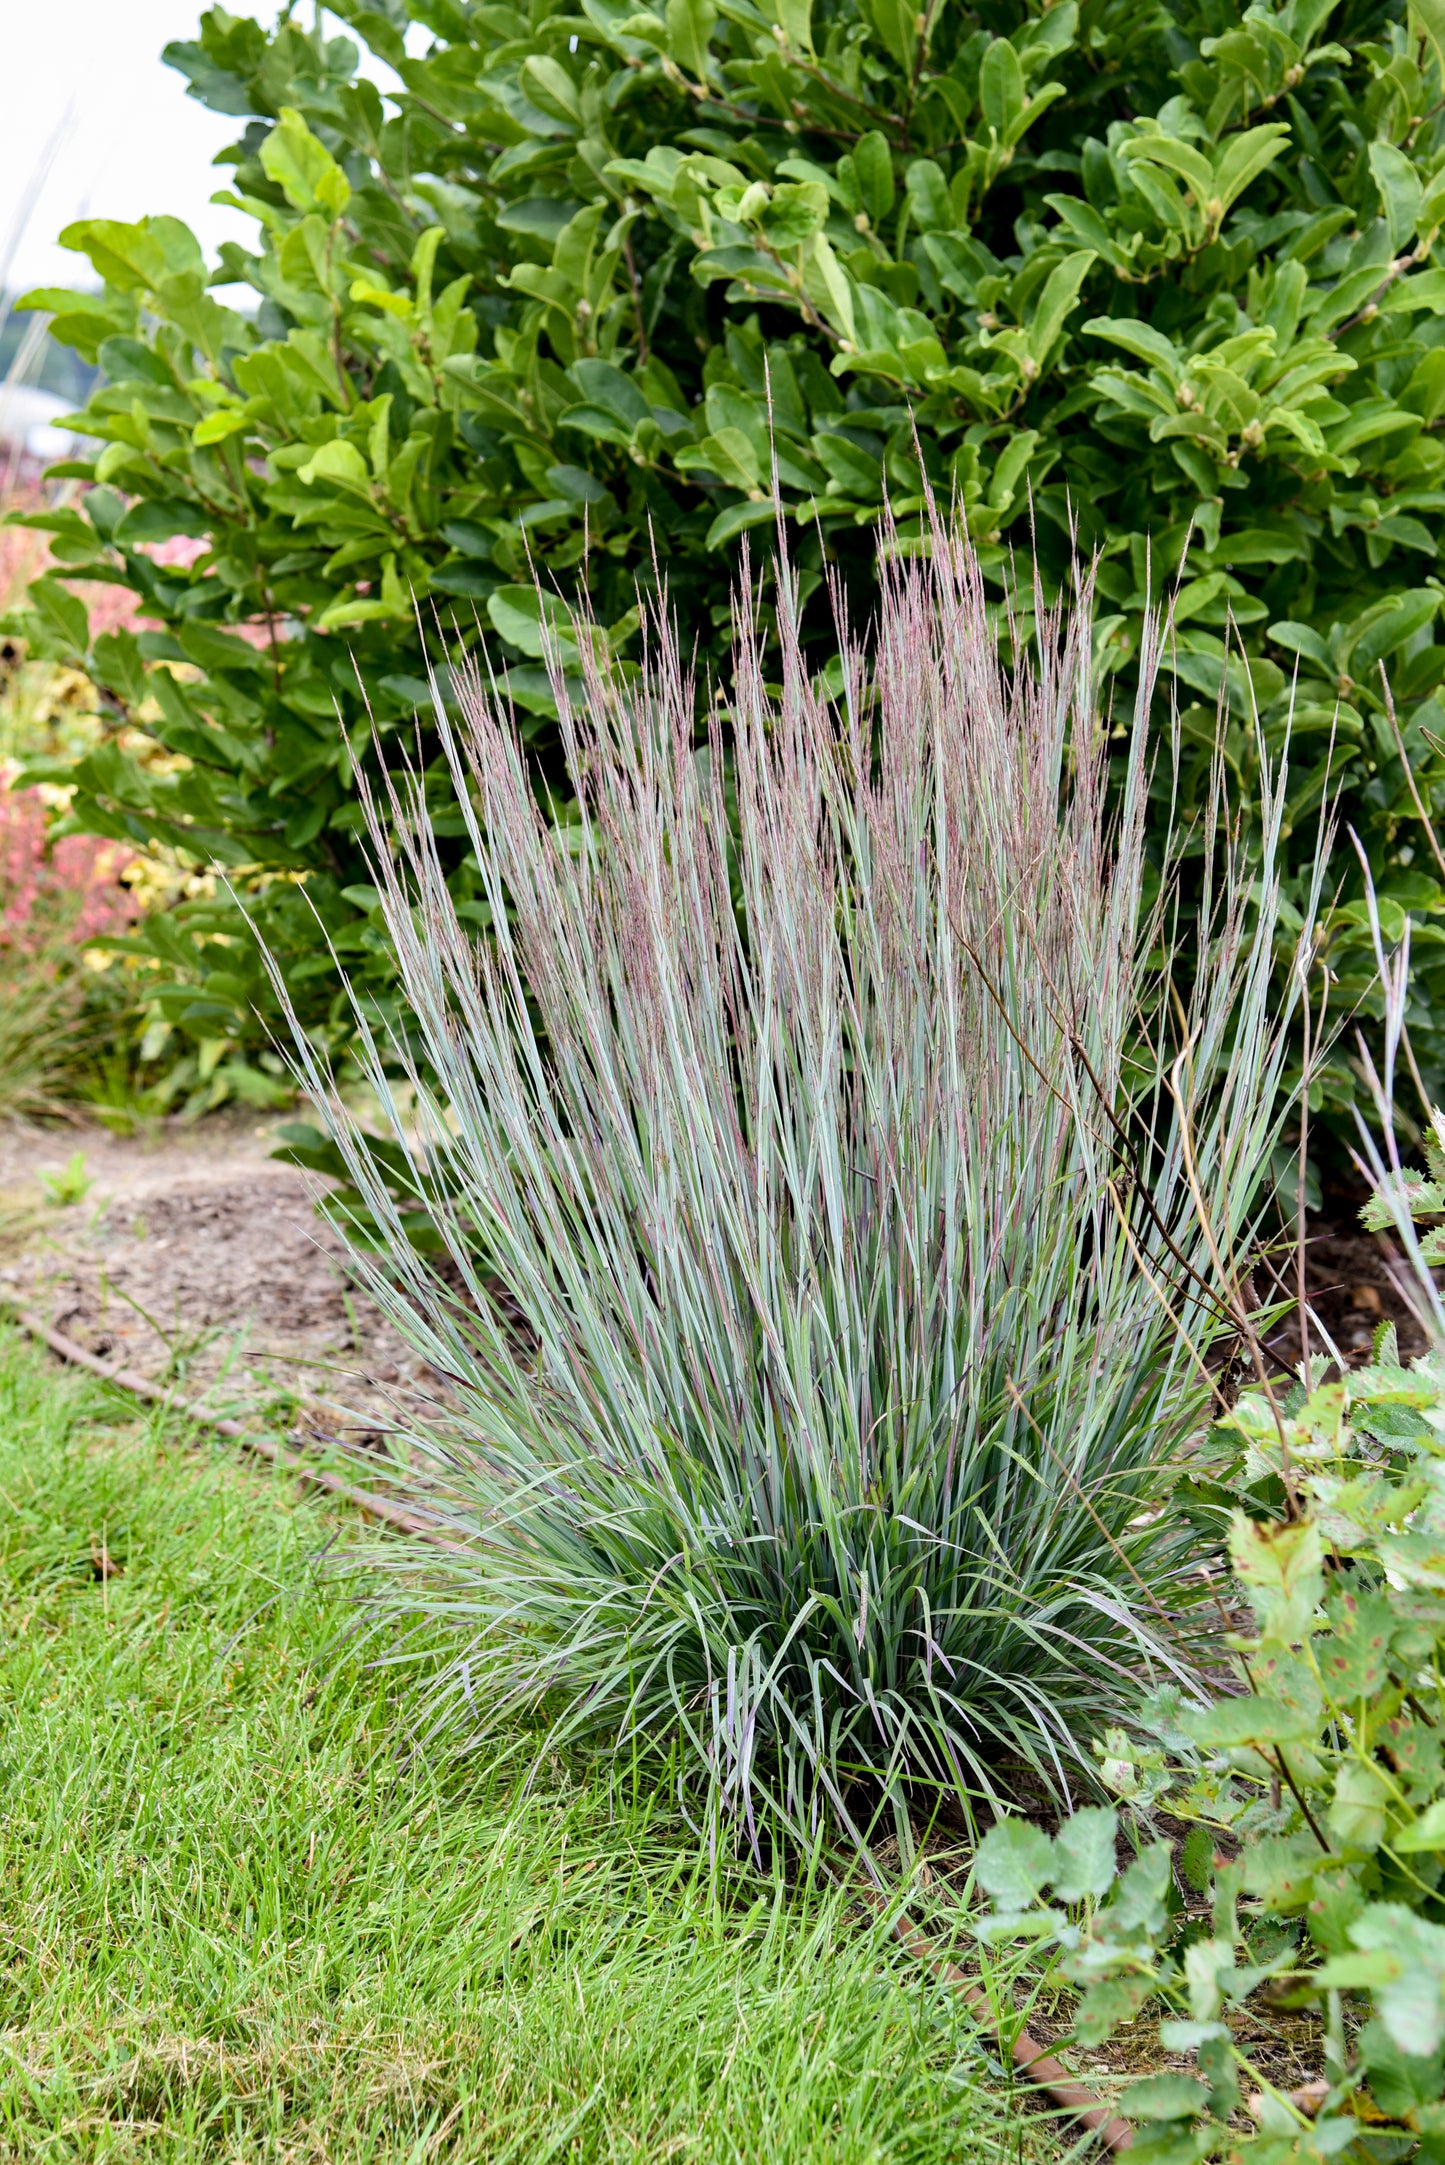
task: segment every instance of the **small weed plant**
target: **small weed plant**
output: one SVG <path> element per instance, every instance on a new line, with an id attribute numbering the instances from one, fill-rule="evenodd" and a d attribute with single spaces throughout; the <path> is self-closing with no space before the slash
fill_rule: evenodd
<path id="1" fill-rule="evenodd" d="M 1198 1361 L 1228 1319 L 1206 1281 L 1246 1232 L 1286 1098 L 1284 1027 L 1268 994 L 1281 921 L 1277 790 L 1257 854 L 1241 860 L 1215 823 L 1195 838 L 1209 867 L 1207 969 L 1175 967 L 1173 879 L 1150 872 L 1144 849 L 1146 692 L 1134 721 L 1118 817 L 1105 813 L 1104 734 L 1090 701 L 1086 610 L 1044 621 L 1031 663 L 1004 672 L 967 542 L 938 527 L 929 562 L 884 559 L 877 635 L 867 654 L 844 635 L 845 691 L 835 708 L 807 671 L 785 606 L 780 684 L 767 684 L 744 588 L 733 704 L 699 743 L 693 683 L 665 622 L 635 683 L 591 665 L 582 699 L 553 671 L 578 817 L 560 830 L 537 802 L 518 732 L 472 674 L 436 705 L 479 877 L 476 908 L 458 912 L 419 783 L 369 806 L 376 880 L 414 1037 L 362 1040 L 371 1088 L 393 1111 L 395 1164 L 449 1251 L 448 1281 L 406 1239 L 407 1212 L 299 1029 L 299 1068 L 390 1255 L 356 1244 L 358 1272 L 456 1394 L 445 1437 L 411 1484 L 453 1540 L 419 1596 L 410 1560 L 393 1595 L 455 1625 L 449 1704 L 483 1728 L 540 1707 L 553 1740 L 670 1758 L 710 1828 L 746 1841 L 889 1815 L 904 1844 L 917 1809 L 996 1792 L 1022 1768 L 1060 1794 L 1089 1762 L 1087 1738 L 1165 1677 L 1189 1689 L 1188 1643 L 1201 1598 L 1187 1528 L 1156 1509 L 1170 1461 L 1207 1403 Z M 411 1063 L 405 1110 L 389 1077 Z M 599 652 L 577 623 L 568 651 Z"/>
<path id="2" fill-rule="evenodd" d="M 83 1201 L 95 1184 L 94 1176 L 89 1172 L 84 1151 L 75 1151 L 61 1169 L 44 1172 L 40 1175 L 41 1185 L 48 1200 L 57 1207 L 69 1207 Z"/>

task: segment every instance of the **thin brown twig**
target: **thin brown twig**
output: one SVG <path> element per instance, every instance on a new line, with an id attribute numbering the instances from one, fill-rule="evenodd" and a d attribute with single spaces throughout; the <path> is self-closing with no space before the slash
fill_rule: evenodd
<path id="1" fill-rule="evenodd" d="M 1178 1247 L 1150 1197 L 1142 1166 L 1130 1137 L 1116 1115 L 1078 1034 L 1055 1014 L 1051 1016 L 1082 1063 L 1101 1108 L 1127 1158 L 1135 1192 L 1171 1255 L 1222 1319 L 1234 1326 L 1235 1315 Z M 1077 1109 L 1039 1063 L 1021 1037 L 1004 1000 L 977 950 L 957 925 L 952 926 L 956 936 L 973 963 L 1008 1032 L 1036 1077 L 1072 1117 Z M 1089 1131 L 1097 1145 L 1105 1140 L 1095 1130 Z"/>
<path id="2" fill-rule="evenodd" d="M 1250 1327 L 1237 1302 L 1223 1300 L 1203 1275 L 1180 1250 L 1150 1195 L 1143 1167 L 1130 1135 L 1115 1113 L 1080 1036 L 1055 1014 L 1052 1019 L 1068 1038 L 1071 1049 L 1080 1060 L 1102 1110 L 1128 1162 L 1134 1191 L 1171 1256 L 1213 1309 L 1217 1318 L 1244 1336 L 1250 1336 Z M 985 964 L 968 938 L 955 926 L 955 934 L 969 956 L 1011 1036 L 1036 1076 L 1067 1111 L 1075 1112 L 1071 1102 L 1045 1072 L 1019 1034 L 1006 1005 Z M 1186 1341 L 1197 1362 L 1201 1358 L 1186 1335 Z M 1138 1244 L 1131 1239 L 1131 1247 L 1138 1260 Z M 1111 1193 L 1118 1209 L 1117 1197 L 1111 1182 Z M 1095 1131 L 1094 1141 L 1104 1141 Z"/>
<path id="3" fill-rule="evenodd" d="M 1427 1126 L 1431 1120 L 1434 1112 L 1415 1057 L 1407 1027 L 1401 1026 L 1401 1045 Z"/>
<path id="4" fill-rule="evenodd" d="M 1215 1377 L 1209 1370 L 1187 1329 L 1166 1298 L 1140 1247 L 1118 1195 L 1116 1183 L 1111 1178 L 1105 1184 L 1125 1240 L 1146 1283 L 1165 1313 L 1199 1371 L 1201 1377 L 1218 1407 L 1226 1413 L 1231 1410 Z"/>
<path id="5" fill-rule="evenodd" d="M 1296 1238 L 1295 1247 L 1297 1306 L 1302 1367 L 1307 1386 L 1310 1373 L 1310 1348 L 1307 1286 L 1306 1213 L 1309 1127 L 1309 1093 L 1311 1073 L 1310 1007 L 1307 986 L 1303 1003 L 1303 1062 L 1300 1092 L 1300 1135 L 1296 1198 Z"/>
<path id="6" fill-rule="evenodd" d="M 1134 1189 L 1169 1252 L 1223 1319 L 1244 1335 L 1249 1328 L 1237 1301 L 1221 1297 L 1208 1280 L 1182 1252 L 1152 1201 L 1142 1165 L 1132 1138 L 1115 1113 L 1104 1088 L 1094 1069 L 1082 1040 L 1075 1030 L 1069 1033 L 1071 1048 L 1082 1064 L 1107 1119 L 1128 1160 Z"/>
<path id="7" fill-rule="evenodd" d="M 1272 1748 L 1282 1774 L 1321 1850 L 1328 1856 L 1331 1847 L 1298 1783 L 1281 1746 L 1276 1743 Z"/>
<path id="8" fill-rule="evenodd" d="M 303 1485 L 324 1491 L 372 1518 L 435 1546 L 454 1547 L 433 1525 L 372 1492 L 361 1489 L 322 1468 L 308 1466 L 297 1455 L 255 1429 L 184 1400 L 126 1367 L 106 1362 L 60 1332 L 53 1329 L 3 1290 L 0 1300 L 23 1328 L 69 1363 L 79 1366 L 129 1395 L 166 1408 L 239 1443 L 242 1448 L 292 1473 Z"/>
<path id="9" fill-rule="evenodd" d="M 623 235 L 622 250 L 628 274 L 632 296 L 639 355 L 644 366 L 649 362 L 650 354 L 642 302 L 642 290 L 631 243 L 630 230 Z"/>

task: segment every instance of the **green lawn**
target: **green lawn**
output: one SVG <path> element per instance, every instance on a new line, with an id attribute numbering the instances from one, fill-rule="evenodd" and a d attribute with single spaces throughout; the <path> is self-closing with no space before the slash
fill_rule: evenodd
<path id="1" fill-rule="evenodd" d="M 205 1446 L 192 1446 L 0 1333 L 0 2159 L 583 2160 L 936 2161 L 1016 2157 L 1022 2132 L 1001 2093 L 975 2087 L 984 2065 L 950 1998 L 864 1938 L 830 1901 L 708 1887 L 679 1833 L 592 1786 L 555 1783 L 523 1798 L 498 1775 L 413 1751 L 391 1699 L 395 1681 L 358 1637 L 357 1582 L 332 1568 L 354 1527 Z"/>

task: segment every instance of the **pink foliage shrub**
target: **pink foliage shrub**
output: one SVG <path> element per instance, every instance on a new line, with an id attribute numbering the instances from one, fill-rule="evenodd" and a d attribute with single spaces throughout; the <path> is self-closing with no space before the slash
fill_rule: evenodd
<path id="1" fill-rule="evenodd" d="M 104 936 L 121 932 L 139 915 L 139 900 L 120 878 L 135 854 L 116 842 L 74 834 L 51 841 L 49 812 L 37 789 L 16 789 L 0 774 L 0 953 L 8 948 L 30 954 L 60 942 L 79 950 Z"/>
<path id="2" fill-rule="evenodd" d="M 18 605 L 30 580 L 53 568 L 47 536 L 25 528 L 0 526 L 0 608 Z M 139 598 L 124 585 L 66 580 L 72 591 L 87 605 L 91 641 L 105 633 L 120 630 L 138 631 L 163 629 L 158 621 L 144 616 Z M 176 536 L 158 543 L 142 544 L 142 551 L 160 566 L 189 566 L 211 546 L 205 537 Z M 270 644 L 274 632 L 267 624 L 242 624 L 226 627 L 236 636 L 259 649 Z M 40 490 L 11 494 L 9 509 L 33 510 L 42 508 L 45 500 Z"/>

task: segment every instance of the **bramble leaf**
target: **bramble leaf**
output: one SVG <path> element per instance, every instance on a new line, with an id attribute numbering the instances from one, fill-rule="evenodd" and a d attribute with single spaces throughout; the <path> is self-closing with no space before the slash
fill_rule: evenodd
<path id="1" fill-rule="evenodd" d="M 980 1842 L 975 1859 L 975 1871 L 980 1885 L 1004 1909 L 1022 1909 L 1028 1906 L 1051 1881 L 1055 1862 L 1054 1844 L 1046 1833 L 1024 1820 L 1010 1817 L 997 1820 Z"/>

